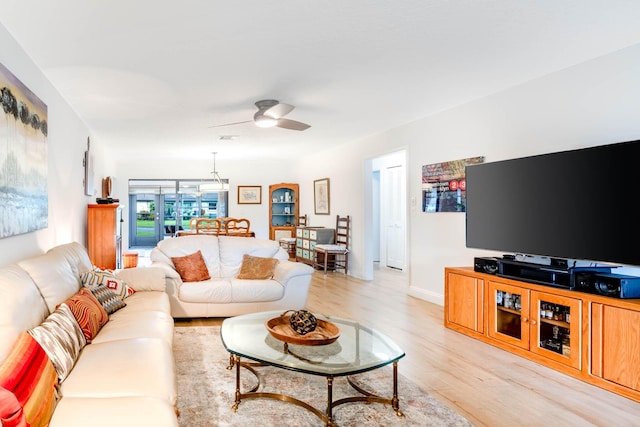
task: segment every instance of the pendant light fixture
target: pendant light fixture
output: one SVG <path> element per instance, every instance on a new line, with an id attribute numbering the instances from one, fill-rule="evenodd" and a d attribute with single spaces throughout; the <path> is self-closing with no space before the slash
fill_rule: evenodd
<path id="1" fill-rule="evenodd" d="M 216 169 L 216 158 L 217 152 L 213 152 L 213 171 L 211 172 L 212 176 L 212 181 L 204 182 L 200 184 L 199 189 L 199 193 L 213 192 L 228 191 L 229 187 L 228 183 L 224 182 L 221 178 Z"/>

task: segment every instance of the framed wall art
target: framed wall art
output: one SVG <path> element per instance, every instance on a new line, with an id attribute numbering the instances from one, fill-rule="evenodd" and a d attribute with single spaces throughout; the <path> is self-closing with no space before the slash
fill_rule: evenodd
<path id="1" fill-rule="evenodd" d="M 3 106 L 0 110 L 0 139 L 2 143 L 0 150 L 0 192 L 0 238 L 36 231 L 48 227 L 48 112 L 47 105 L 4 66 L 0 63 L 0 102 Z"/>
<path id="2" fill-rule="evenodd" d="M 261 204 L 262 202 L 261 198 L 262 188 L 261 186 L 238 186 L 238 204 Z"/>
<path id="3" fill-rule="evenodd" d="M 314 211 L 316 215 L 330 215 L 330 183 L 329 178 L 322 178 L 314 181 Z"/>
<path id="4" fill-rule="evenodd" d="M 425 165 L 422 166 L 422 211 L 430 213 L 441 212 L 466 212 L 466 182 L 465 169 L 467 165 L 482 163 L 485 160 L 483 156 Z"/>

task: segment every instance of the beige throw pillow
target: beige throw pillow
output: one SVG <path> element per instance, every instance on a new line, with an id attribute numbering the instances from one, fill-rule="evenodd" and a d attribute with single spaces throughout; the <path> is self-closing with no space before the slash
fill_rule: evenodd
<path id="1" fill-rule="evenodd" d="M 270 279 L 273 277 L 275 268 L 279 260 L 272 258 L 256 257 L 246 254 L 245 253 L 240 270 L 237 276 L 238 279 L 263 280 Z"/>

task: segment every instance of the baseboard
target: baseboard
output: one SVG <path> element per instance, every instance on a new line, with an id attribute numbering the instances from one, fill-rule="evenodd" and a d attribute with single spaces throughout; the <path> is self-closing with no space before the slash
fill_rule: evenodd
<path id="1" fill-rule="evenodd" d="M 444 306 L 444 295 L 440 294 L 430 291 L 409 286 L 408 295 L 439 305 Z"/>

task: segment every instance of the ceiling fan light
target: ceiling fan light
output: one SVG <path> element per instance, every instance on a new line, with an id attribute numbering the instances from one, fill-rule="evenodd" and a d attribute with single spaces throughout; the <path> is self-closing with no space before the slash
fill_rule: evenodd
<path id="1" fill-rule="evenodd" d="M 263 128 L 267 128 L 276 126 L 278 122 L 278 120 L 261 114 L 260 115 L 256 114 L 255 118 L 254 116 L 254 121 L 257 126 Z"/>

